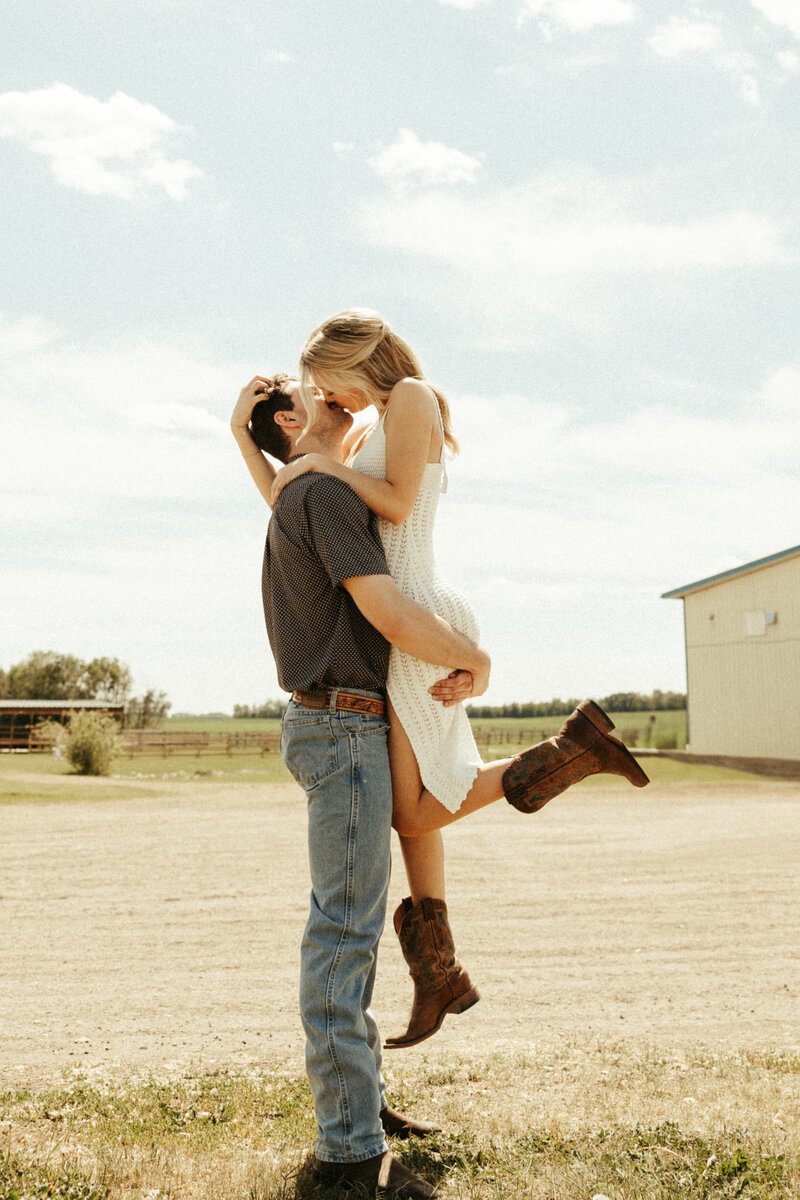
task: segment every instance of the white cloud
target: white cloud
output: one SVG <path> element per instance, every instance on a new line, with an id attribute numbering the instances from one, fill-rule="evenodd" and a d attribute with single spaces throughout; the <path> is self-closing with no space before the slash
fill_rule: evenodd
<path id="1" fill-rule="evenodd" d="M 437 516 L 437 553 L 442 574 L 469 595 L 482 620 L 482 638 L 494 657 L 492 695 L 547 696 L 591 689 L 592 672 L 605 692 L 607 680 L 624 679 L 641 658 L 654 680 L 675 678 L 682 637 L 679 606 L 659 599 L 663 591 L 797 543 L 796 514 L 800 505 L 800 367 L 788 366 L 771 374 L 754 394 L 729 395 L 724 414 L 712 418 L 701 394 L 690 411 L 682 401 L 642 407 L 622 416 L 593 404 L 591 381 L 587 379 L 585 408 L 578 410 L 536 403 L 522 395 L 450 395 L 453 422 L 463 451 L 450 470 L 450 487 Z M 529 691 L 521 692 L 520 661 L 530 670 Z"/>
<path id="2" fill-rule="evenodd" d="M 638 194 L 647 191 L 643 185 L 610 182 L 578 169 L 543 175 L 520 186 L 478 196 L 460 196 L 439 192 L 387 198 L 367 205 L 362 212 L 364 233 L 370 242 L 494 275 L 525 273 L 529 286 L 546 278 L 574 278 L 585 275 L 697 270 L 788 261 L 788 253 L 782 245 L 782 229 L 768 218 L 745 210 L 718 213 L 685 221 L 654 220 L 636 213 Z"/>
<path id="3" fill-rule="evenodd" d="M 668 22 L 658 27 L 648 41 L 651 48 L 660 57 L 675 59 L 690 55 L 707 54 L 714 65 L 724 70 L 737 81 L 741 97 L 748 103 L 759 106 L 761 102 L 760 85 L 754 72 L 756 63 L 752 56 L 743 51 L 727 50 L 724 45 L 721 26 L 714 22 L 681 16 L 672 16 Z"/>
<path id="4" fill-rule="evenodd" d="M 440 3 L 463 10 L 471 10 L 476 8 L 487 2 L 487 0 L 439 0 Z"/>
<path id="5" fill-rule="evenodd" d="M 184 200 L 189 182 L 203 173 L 188 160 L 171 156 L 168 143 L 183 128 L 155 107 L 119 92 L 104 102 L 66 85 L 59 82 L 48 88 L 26 92 L 8 92 L 0 95 L 0 136 L 16 140 L 31 151 L 47 158 L 60 184 L 94 195 L 113 195 L 129 200 L 150 189 L 163 190 L 171 199 Z"/>
<path id="6" fill-rule="evenodd" d="M 573 32 L 585 32 L 597 26 L 617 25 L 630 23 L 636 19 L 636 9 L 631 0 L 524 0 L 523 15 L 553 20 L 564 25 Z"/>
<path id="7" fill-rule="evenodd" d="M 654 33 L 647 41 L 655 53 L 663 57 L 671 58 L 692 52 L 713 50 L 720 44 L 721 31 L 719 26 L 709 21 L 702 21 L 682 16 L 672 16 L 666 24 L 657 27 Z"/>
<path id="8" fill-rule="evenodd" d="M 654 586 L 662 579 L 666 588 L 713 572 L 722 557 L 754 558 L 797 542 L 795 515 L 800 504 L 800 367 L 788 366 L 773 372 L 755 394 L 731 398 L 725 416 L 707 416 L 701 401 L 698 412 L 665 404 L 646 406 L 628 415 L 603 415 L 602 411 L 574 411 L 535 403 L 522 396 L 450 396 L 453 420 L 463 451 L 451 471 L 453 482 L 448 499 L 470 505 L 470 556 L 484 581 L 500 576 L 520 582 L 555 577 L 568 595 L 592 586 L 621 593 Z M 511 429 L 514 437 L 487 440 L 486 429 Z M 453 539 L 453 558 L 463 554 L 463 546 Z M 591 505 L 586 503 L 587 479 L 591 479 Z M 515 531 L 513 537 L 497 535 L 503 528 Z M 451 520 L 464 526 L 460 510 Z"/>
<path id="9" fill-rule="evenodd" d="M 760 87 L 757 79 L 752 74 L 744 74 L 741 79 L 740 84 L 740 94 L 745 101 L 756 106 L 761 105 L 761 98 Z"/>
<path id="10" fill-rule="evenodd" d="M 282 51 L 273 49 L 267 52 L 264 57 L 266 61 L 275 64 L 287 65 L 295 62 L 295 59 L 293 55 Z"/>
<path id="11" fill-rule="evenodd" d="M 481 165 L 480 160 L 439 142 L 422 142 L 412 130 L 401 129 L 396 141 L 369 160 L 369 165 L 382 177 L 401 183 L 411 181 L 426 185 L 444 184 L 448 185 L 460 182 L 472 182 Z"/>
<path id="12" fill-rule="evenodd" d="M 143 404 L 136 405 L 131 412 L 131 420 L 135 424 L 173 434 L 179 437 L 199 438 L 227 436 L 227 426 L 223 421 L 200 406 L 167 402 L 161 405 Z"/>
<path id="13" fill-rule="evenodd" d="M 790 50 L 779 51 L 776 55 L 776 60 L 781 69 L 788 74 L 796 74 L 800 68 L 800 54 L 796 51 Z"/>
<path id="14" fill-rule="evenodd" d="M 221 447 L 228 447 L 227 417 L 242 381 L 252 367 L 221 366 L 207 362 L 194 346 L 178 346 L 147 337 L 118 339 L 97 345 L 77 343 L 66 334 L 33 320 L 25 319 L 0 325 L 0 346 L 5 345 L 0 403 L 5 415 L 4 444 L 9 453 L 4 485 L 37 496 L 29 511 L 49 507 L 53 495 L 66 505 L 78 496 L 99 501 L 115 496 L 163 498 L 193 495 L 195 488 L 212 489 Z"/>
<path id="15" fill-rule="evenodd" d="M 11 319 L 0 313 L 0 361 L 13 360 L 25 355 L 41 351 L 60 339 L 62 334 L 59 328 L 35 316 Z"/>
<path id="16" fill-rule="evenodd" d="M 800 39 L 800 3 L 796 0 L 750 0 L 751 6 L 769 21 L 779 27 L 787 29 L 796 37 Z"/>

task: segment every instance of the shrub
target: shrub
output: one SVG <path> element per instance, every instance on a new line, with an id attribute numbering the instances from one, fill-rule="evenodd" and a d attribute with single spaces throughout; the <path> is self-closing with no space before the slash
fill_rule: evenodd
<path id="1" fill-rule="evenodd" d="M 48 720 L 37 724 L 34 729 L 35 739 L 40 745 L 53 753 L 56 757 L 62 757 L 66 743 L 67 731 L 63 725 L 56 721 Z"/>
<path id="2" fill-rule="evenodd" d="M 658 733 L 655 738 L 655 748 L 661 750 L 670 750 L 678 748 L 678 734 L 674 731 Z"/>
<path id="3" fill-rule="evenodd" d="M 90 711 L 73 712 L 70 717 L 66 754 L 67 759 L 79 774 L 92 775 L 108 775 L 116 752 L 117 734 L 117 725 L 113 718 L 106 713 Z"/>

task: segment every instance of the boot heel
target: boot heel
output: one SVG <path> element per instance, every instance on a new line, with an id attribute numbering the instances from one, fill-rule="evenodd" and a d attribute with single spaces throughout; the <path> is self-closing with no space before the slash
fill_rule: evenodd
<path id="1" fill-rule="evenodd" d="M 477 987 L 473 986 L 470 990 L 460 997 L 454 1002 L 453 1006 L 449 1008 L 449 1012 L 453 1014 L 460 1014 L 466 1011 L 477 1003 L 481 997 Z"/>
<path id="2" fill-rule="evenodd" d="M 614 724 L 598 704 L 591 700 L 587 700 L 578 705 L 577 710 L 583 714 L 600 732 L 607 733 L 616 728 Z"/>

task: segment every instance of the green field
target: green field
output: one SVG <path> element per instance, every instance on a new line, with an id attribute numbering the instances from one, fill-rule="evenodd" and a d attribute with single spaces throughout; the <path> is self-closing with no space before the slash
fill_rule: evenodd
<path id="1" fill-rule="evenodd" d="M 676 749 L 684 749 L 686 742 L 686 710 L 675 711 L 608 713 L 622 739 L 630 746 L 647 747 L 655 745 L 660 738 L 673 734 Z M 546 717 L 520 718 L 507 717 L 503 718 L 477 719 L 471 721 L 475 732 L 507 733 L 509 745 L 517 745 L 552 736 L 563 722 L 564 717 Z M 534 737 L 527 736 L 533 731 Z"/>
<path id="2" fill-rule="evenodd" d="M 684 748 L 686 738 L 686 711 L 608 713 L 622 734 L 635 731 L 638 741 L 629 736 L 624 739 L 629 744 L 647 745 L 648 732 L 656 739 L 663 735 L 674 734 L 678 749 Z M 210 732 L 274 732 L 279 730 L 280 722 L 278 718 L 188 717 L 168 718 L 161 726 L 165 731 Z M 535 740 L 526 736 L 533 731 L 535 738 L 551 736 L 560 726 L 564 718 L 556 717 L 512 718 L 514 717 L 474 719 L 472 723 L 475 731 L 508 732 L 507 744 L 514 745 Z"/>
<path id="3" fill-rule="evenodd" d="M 242 781 L 270 783 L 290 782 L 291 778 L 276 751 L 265 753 L 251 750 L 227 753 L 118 754 L 113 766 L 111 777 L 131 785 L 122 789 L 120 783 L 93 781 L 92 796 L 97 799 L 123 798 L 137 796 L 136 781 L 189 780 L 201 787 L 212 783 Z M 69 764 L 48 754 L 0 754 L 0 803 L 43 802 L 74 798 L 74 787 L 67 788 L 64 777 L 72 774 Z M 477 719 L 472 723 L 477 735 L 490 735 L 490 744 L 481 746 L 485 760 L 509 756 L 523 747 L 550 736 L 560 727 L 562 717 Z M 651 725 L 649 712 L 609 714 L 623 739 L 630 745 L 646 747 L 662 735 L 672 734 L 679 748 L 685 744 L 686 713 L 680 710 L 655 713 L 655 722 Z M 667 758 L 647 757 L 644 766 L 653 783 L 671 784 L 740 782 L 761 777 L 734 770 L 675 761 Z M 164 731 L 253 732 L 277 732 L 281 725 L 279 719 L 182 717 L 163 722 Z M 616 784 L 615 776 L 590 778 L 581 787 L 602 787 Z M 52 783 L 27 778 L 32 776 L 52 776 Z"/>

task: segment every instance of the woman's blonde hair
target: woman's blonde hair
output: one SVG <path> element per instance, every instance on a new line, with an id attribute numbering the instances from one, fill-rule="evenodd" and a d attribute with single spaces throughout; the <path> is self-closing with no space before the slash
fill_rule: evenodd
<path id="1" fill-rule="evenodd" d="M 383 410 L 394 385 L 404 378 L 422 379 L 435 395 L 441 415 L 445 444 L 452 453 L 458 453 L 458 444 L 452 432 L 449 405 L 443 394 L 425 379 L 419 361 L 410 346 L 392 330 L 377 313 L 366 309 L 352 309 L 340 313 L 321 324 L 309 337 L 300 357 L 300 380 L 308 413 L 314 413 L 309 394 L 319 376 L 331 387 L 358 394 L 368 402 Z"/>

